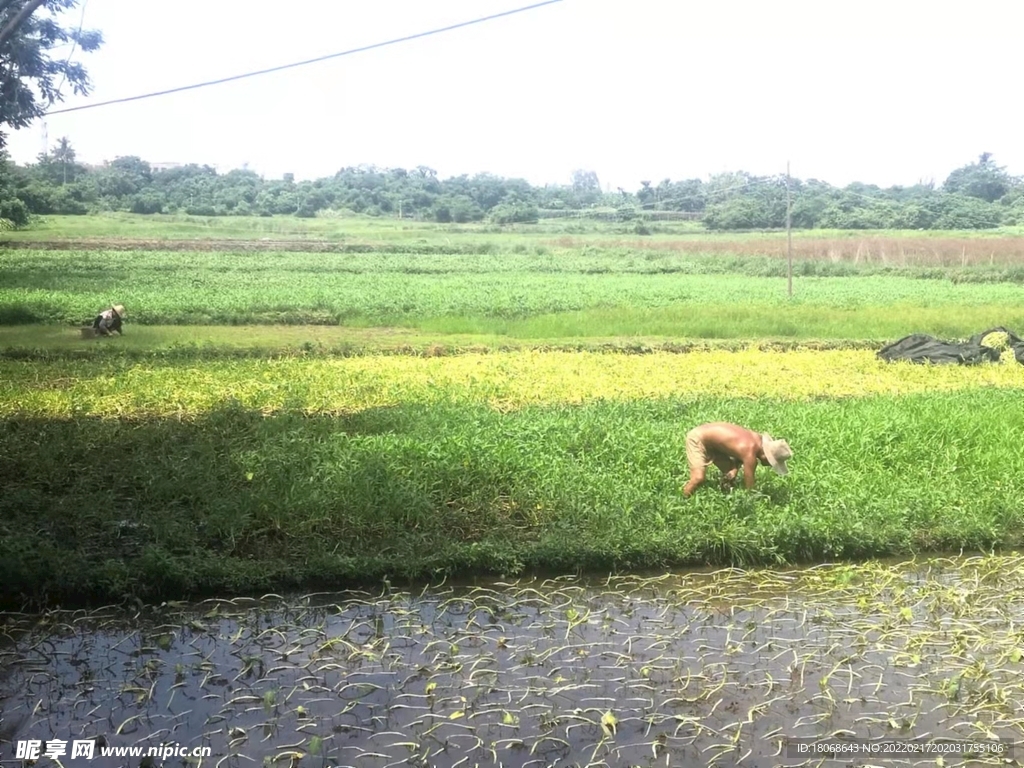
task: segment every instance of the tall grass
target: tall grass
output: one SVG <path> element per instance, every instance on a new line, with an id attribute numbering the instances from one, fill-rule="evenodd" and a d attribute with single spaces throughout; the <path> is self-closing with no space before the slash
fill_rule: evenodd
<path id="1" fill-rule="evenodd" d="M 785 258 L 791 253 L 795 260 L 883 267 L 949 267 L 962 268 L 1003 265 L 1024 266 L 1024 245 L 1019 233 L 1000 232 L 995 234 L 935 233 L 885 233 L 839 232 L 826 236 L 816 231 L 803 231 L 794 238 L 790 248 L 784 233 L 741 236 L 722 234 L 717 237 L 663 238 L 604 238 L 599 242 L 602 247 L 708 256 L 741 254 L 749 256 L 763 256 L 778 260 Z M 590 240 L 576 237 L 562 236 L 551 241 L 552 245 L 562 248 L 580 248 L 597 244 Z"/>
<path id="2" fill-rule="evenodd" d="M 698 563 L 743 565 L 1020 545 L 1024 540 L 1024 453 L 1018 436 L 1024 428 L 1019 390 L 973 390 L 832 400 L 744 399 L 693 397 L 528 406 L 503 413 L 484 404 L 383 405 L 332 417 L 289 411 L 270 416 L 227 404 L 195 416 L 50 419 L 18 414 L 1 420 L 0 575 L 4 602 L 174 596 L 220 590 L 245 591 L 348 584 L 469 572 L 512 574 L 528 569 L 644 568 Z M 788 478 L 760 469 L 756 491 L 723 495 L 712 485 L 684 501 L 686 429 L 715 418 L 732 420 L 788 438 L 795 452 Z"/>

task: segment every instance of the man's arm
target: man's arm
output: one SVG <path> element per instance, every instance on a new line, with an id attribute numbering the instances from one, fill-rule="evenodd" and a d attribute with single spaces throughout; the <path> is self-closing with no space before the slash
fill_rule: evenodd
<path id="1" fill-rule="evenodd" d="M 744 486 L 746 490 L 750 490 L 754 488 L 756 466 L 758 462 L 755 454 L 751 452 L 744 457 L 743 463 L 744 481 Z"/>
<path id="2" fill-rule="evenodd" d="M 716 457 L 715 463 L 721 473 L 720 485 L 723 491 L 731 488 L 738 474 L 740 466 L 739 462 L 729 461 Z"/>

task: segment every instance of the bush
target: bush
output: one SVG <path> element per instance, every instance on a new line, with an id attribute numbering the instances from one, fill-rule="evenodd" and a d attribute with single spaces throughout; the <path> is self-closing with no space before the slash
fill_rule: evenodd
<path id="1" fill-rule="evenodd" d="M 131 204 L 130 211 L 137 214 L 155 214 L 162 213 L 163 209 L 163 201 L 160 196 L 149 193 L 134 196 Z"/>
<path id="2" fill-rule="evenodd" d="M 947 195 L 943 212 L 935 221 L 935 227 L 941 229 L 980 229 L 995 228 L 1001 225 L 1003 216 L 999 207 L 979 199 L 962 195 Z"/>
<path id="3" fill-rule="evenodd" d="M 773 226 L 760 202 L 750 198 L 736 197 L 726 201 L 708 206 L 703 221 L 708 228 L 714 230 L 736 230 L 762 228 Z"/>
<path id="4" fill-rule="evenodd" d="M 15 227 L 27 226 L 30 217 L 29 210 L 24 201 L 15 198 L 4 200 L 0 200 L 0 218 L 5 219 L 13 223 Z"/>
<path id="5" fill-rule="evenodd" d="M 517 223 L 537 223 L 539 219 L 539 213 L 537 208 L 534 204 L 512 203 L 501 203 L 493 208 L 490 213 L 490 220 L 497 224 L 502 225 Z"/>

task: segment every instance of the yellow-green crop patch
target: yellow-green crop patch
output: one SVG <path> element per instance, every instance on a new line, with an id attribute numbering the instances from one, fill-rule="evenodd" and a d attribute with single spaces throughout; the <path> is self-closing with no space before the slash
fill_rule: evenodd
<path id="1" fill-rule="evenodd" d="M 504 409 L 533 405 L 678 398 L 685 399 L 716 397 L 796 400 L 884 395 L 896 396 L 983 388 L 1024 389 L 1024 369 L 1006 352 L 1002 363 L 970 367 L 885 363 L 867 350 L 765 352 L 757 350 L 629 355 L 593 352 L 547 352 L 527 350 L 504 353 L 468 354 L 451 357 L 375 356 L 332 359 L 233 360 L 178 364 L 116 361 L 0 362 L 0 415 L 29 414 L 47 417 L 200 414 L 229 403 L 265 413 L 292 409 L 312 413 L 352 412 L 375 407 L 438 402 L 473 402 Z"/>

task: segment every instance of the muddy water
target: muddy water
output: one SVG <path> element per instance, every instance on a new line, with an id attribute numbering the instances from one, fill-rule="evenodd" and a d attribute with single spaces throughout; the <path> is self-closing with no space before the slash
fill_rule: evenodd
<path id="1" fill-rule="evenodd" d="M 890 739 L 907 748 L 943 737 L 1014 750 L 1000 756 L 1024 760 L 1024 557 L 987 557 L 900 565 L 831 566 L 802 571 L 733 571 L 587 581 L 568 579 L 429 588 L 420 592 L 352 593 L 149 607 L 131 616 L 115 609 L 39 616 L 6 615 L 0 647 L 0 737 L 6 741 L 102 739 L 111 746 L 210 746 L 210 757 L 157 760 L 154 765 L 253 766 L 516 766 L 779 765 L 820 764 L 820 759 L 798 756 L 792 739 Z M 871 759 L 849 758 L 846 764 L 941 765 L 936 758 L 878 753 Z M 61 765 L 138 766 L 140 757 L 64 758 Z M 15 758 L 14 743 L 0 743 L 0 759 Z M 944 756 L 946 766 L 960 762 L 954 751 Z"/>

